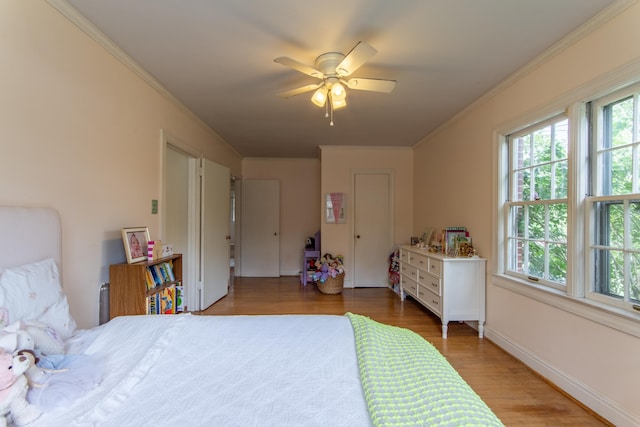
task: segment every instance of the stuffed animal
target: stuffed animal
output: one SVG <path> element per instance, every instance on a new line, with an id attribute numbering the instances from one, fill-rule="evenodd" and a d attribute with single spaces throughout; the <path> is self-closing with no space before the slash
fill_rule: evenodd
<path id="1" fill-rule="evenodd" d="M 42 322 L 31 320 L 24 322 L 23 329 L 25 331 L 33 338 L 34 344 L 33 350 L 43 355 L 56 355 L 64 353 L 64 343 L 60 335 L 53 328 Z M 25 349 L 27 347 L 18 347 L 21 349 Z"/>
<path id="2" fill-rule="evenodd" d="M 37 354 L 48 355 L 64 354 L 64 343 L 62 339 L 55 330 L 44 323 L 38 321 L 30 320 L 28 321 L 17 321 L 5 327 L 0 330 L 0 348 L 9 353 L 13 353 L 19 350 L 26 349 L 35 351 Z"/>
<path id="3" fill-rule="evenodd" d="M 28 332 L 23 329 L 23 324 L 20 320 L 4 327 L 0 331 L 0 350 L 3 350 L 8 353 L 12 353 L 19 349 L 28 349 L 33 350 L 35 347 L 34 339 Z"/>
<path id="4" fill-rule="evenodd" d="M 24 374 L 30 366 L 30 359 L 23 355 L 18 355 L 14 356 L 1 350 L 0 355 L 0 427 L 6 427 L 7 423 L 7 417 L 10 417 L 15 425 L 22 426 L 32 422 L 40 416 L 40 411 L 34 406 L 28 403 L 26 399 L 28 388 L 27 378 Z"/>

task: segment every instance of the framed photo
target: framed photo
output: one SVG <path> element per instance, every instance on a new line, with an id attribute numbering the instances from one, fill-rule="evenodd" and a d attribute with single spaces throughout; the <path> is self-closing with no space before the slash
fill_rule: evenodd
<path id="1" fill-rule="evenodd" d="M 131 227 L 131 228 L 122 228 L 122 237 L 128 264 L 129 263 L 134 263 L 147 260 L 148 254 L 147 244 L 150 239 L 148 227 Z"/>
<path id="2" fill-rule="evenodd" d="M 341 192 L 335 192 L 333 193 L 327 193 L 325 197 L 325 222 L 328 224 L 342 224 L 346 223 L 346 194 Z"/>

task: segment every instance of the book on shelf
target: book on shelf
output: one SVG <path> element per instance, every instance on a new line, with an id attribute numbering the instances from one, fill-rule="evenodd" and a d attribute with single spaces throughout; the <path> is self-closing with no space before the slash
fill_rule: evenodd
<path id="1" fill-rule="evenodd" d="M 158 313 L 157 306 L 157 294 L 153 294 L 155 295 L 148 296 L 146 299 L 147 307 L 146 314 L 156 314 Z"/>
<path id="2" fill-rule="evenodd" d="M 156 285 L 155 281 L 151 272 L 147 267 L 145 274 L 147 290 L 153 289 Z"/>
<path id="3" fill-rule="evenodd" d="M 165 288 L 159 292 L 160 298 L 160 314 L 174 314 L 175 310 L 175 289 L 174 285 Z"/>
<path id="4" fill-rule="evenodd" d="M 184 288 L 181 282 L 177 282 L 175 286 L 175 307 L 176 313 L 182 313 L 184 310 Z"/>
<path id="5" fill-rule="evenodd" d="M 157 272 L 155 268 L 152 268 L 155 266 L 150 266 L 146 268 L 152 276 L 155 286 L 162 284 L 162 282 L 160 278 L 158 277 Z"/>
<path id="6" fill-rule="evenodd" d="M 175 281 L 175 277 L 173 269 L 173 263 L 170 261 L 163 263 L 163 267 L 165 270 L 167 274 L 169 281 Z"/>
<path id="7" fill-rule="evenodd" d="M 159 279 L 161 284 L 167 282 L 166 272 L 165 272 L 163 268 L 161 268 L 161 265 L 157 264 L 153 266 Z"/>

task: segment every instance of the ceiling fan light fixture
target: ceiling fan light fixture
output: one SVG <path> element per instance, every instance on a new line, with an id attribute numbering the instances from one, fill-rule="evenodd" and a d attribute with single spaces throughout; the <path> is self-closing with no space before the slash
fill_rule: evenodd
<path id="1" fill-rule="evenodd" d="M 338 99 L 331 97 L 331 102 L 332 110 L 338 110 L 346 107 L 347 105 L 346 98 Z"/>
<path id="2" fill-rule="evenodd" d="M 346 97 L 346 92 L 344 87 L 341 83 L 337 82 L 331 85 L 331 91 L 332 101 L 333 99 L 340 100 L 344 100 Z"/>
<path id="3" fill-rule="evenodd" d="M 311 99 L 313 103 L 319 107 L 323 107 L 325 105 L 327 98 L 327 92 L 328 92 L 327 88 L 323 85 L 323 86 L 317 89 L 314 93 Z"/>

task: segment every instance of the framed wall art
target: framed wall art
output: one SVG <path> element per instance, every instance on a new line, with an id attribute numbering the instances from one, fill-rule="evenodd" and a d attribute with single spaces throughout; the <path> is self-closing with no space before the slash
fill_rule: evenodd
<path id="1" fill-rule="evenodd" d="M 147 260 L 147 244 L 150 239 L 148 227 L 130 227 L 122 229 L 122 237 L 128 264 Z"/>
<path id="2" fill-rule="evenodd" d="M 342 224 L 346 223 L 346 194 L 341 192 L 332 192 L 326 194 L 325 201 L 325 222 L 329 224 Z"/>

